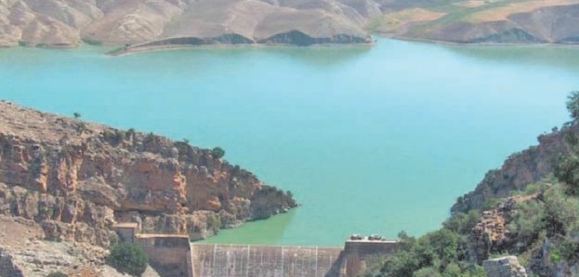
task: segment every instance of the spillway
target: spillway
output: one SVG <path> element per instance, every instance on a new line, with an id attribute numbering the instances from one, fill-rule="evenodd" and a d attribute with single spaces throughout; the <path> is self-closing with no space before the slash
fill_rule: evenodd
<path id="1" fill-rule="evenodd" d="M 192 267 L 193 277 L 255 277 L 260 276 L 283 277 L 305 276 L 309 277 L 328 276 L 338 276 L 342 252 L 341 248 L 304 247 L 284 246 L 268 246 L 234 245 L 196 244 L 192 244 Z"/>

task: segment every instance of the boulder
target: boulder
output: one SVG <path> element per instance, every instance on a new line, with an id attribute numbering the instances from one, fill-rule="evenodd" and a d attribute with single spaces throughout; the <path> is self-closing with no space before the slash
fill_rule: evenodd
<path id="1" fill-rule="evenodd" d="M 488 276 L 489 277 L 527 277 L 527 274 L 525 268 L 519 264 L 519 262 L 516 256 L 506 256 L 501 258 L 490 259 L 483 262 L 483 266 Z"/>

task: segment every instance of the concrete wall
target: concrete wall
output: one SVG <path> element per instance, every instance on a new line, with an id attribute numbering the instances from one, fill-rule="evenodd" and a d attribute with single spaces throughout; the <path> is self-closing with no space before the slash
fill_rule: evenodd
<path id="1" fill-rule="evenodd" d="M 192 277 L 191 256 L 191 247 L 188 235 L 147 234 L 139 234 L 137 224 L 127 223 L 119 224 L 114 227 L 121 240 L 125 242 L 134 243 L 142 247 L 149 259 L 149 264 L 164 277 Z"/>
<path id="2" fill-rule="evenodd" d="M 192 244 L 192 264 L 194 277 L 251 277 L 255 276 L 278 277 L 309 276 L 314 277 L 327 275 L 339 260 L 342 248 L 294 247 L 270 246 L 226 245 Z"/>
<path id="3" fill-rule="evenodd" d="M 346 242 L 345 248 L 294 247 L 290 246 L 261 246 L 239 245 L 197 244 L 191 244 L 191 264 L 193 277 L 292 277 L 296 276 L 305 277 L 353 277 L 365 271 L 367 260 L 378 255 L 382 256 L 391 254 L 397 250 L 398 244 L 394 241 L 351 240 Z"/>
<path id="4" fill-rule="evenodd" d="M 181 236 L 143 235 L 138 235 L 136 238 L 135 243 L 142 246 L 149 259 L 149 264 L 164 276 L 162 277 L 192 277 L 191 268 L 189 260 L 191 256 L 191 250 L 188 236 Z"/>
<path id="5" fill-rule="evenodd" d="M 398 241 L 373 241 L 364 239 L 362 240 L 350 240 L 346 241 L 344 250 L 345 258 L 343 268 L 345 272 L 345 276 L 356 276 L 366 270 L 368 261 L 377 256 L 385 256 L 393 254 L 398 248 Z"/>
<path id="6" fill-rule="evenodd" d="M 116 226 L 117 234 L 125 241 L 131 241 L 143 247 L 149 258 L 151 265 L 164 277 L 310 277 L 352 277 L 357 276 L 365 270 L 367 261 L 373 257 L 389 255 L 396 251 L 398 247 L 398 242 L 392 241 L 360 239 L 347 241 L 344 248 L 333 248 L 282 246 L 225 245 L 213 244 L 191 244 L 187 235 L 138 234 L 138 226 L 133 224 L 120 224 Z"/>

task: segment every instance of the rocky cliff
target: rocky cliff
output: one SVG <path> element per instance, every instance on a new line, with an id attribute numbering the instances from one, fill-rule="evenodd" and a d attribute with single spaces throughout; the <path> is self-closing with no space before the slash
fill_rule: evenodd
<path id="1" fill-rule="evenodd" d="M 507 256 L 505 257 L 497 258 L 488 260 L 484 262 L 484 267 L 489 277 L 527 277 L 526 270 L 519 263 L 517 257 L 513 256 Z"/>
<path id="2" fill-rule="evenodd" d="M 0 101 L 0 214 L 12 218 L 22 218 L 30 221 L 41 229 L 40 237 L 53 241 L 67 241 L 106 247 L 116 238 L 111 225 L 121 222 L 138 222 L 143 233 L 189 234 L 193 240 L 211 235 L 223 227 L 232 227 L 249 220 L 268 217 L 296 206 L 294 200 L 284 192 L 263 184 L 252 173 L 214 157 L 211 151 L 193 147 L 184 142 L 176 142 L 161 136 L 140 133 L 133 130 L 124 131 L 35 111 Z"/>
<path id="3" fill-rule="evenodd" d="M 572 125 L 538 137 L 539 144 L 531 147 L 521 152 L 511 155 L 505 162 L 500 169 L 492 170 L 487 173 L 484 178 L 477 186 L 474 191 L 468 193 L 458 199 L 451 209 L 454 212 L 465 212 L 472 209 L 482 210 L 488 202 L 494 199 L 504 198 L 510 196 L 513 191 L 519 191 L 524 190 L 527 185 L 537 182 L 544 178 L 548 175 L 553 173 L 553 167 L 557 159 L 561 156 L 570 153 L 571 149 L 567 139 L 572 134 L 579 134 L 579 126 Z"/>

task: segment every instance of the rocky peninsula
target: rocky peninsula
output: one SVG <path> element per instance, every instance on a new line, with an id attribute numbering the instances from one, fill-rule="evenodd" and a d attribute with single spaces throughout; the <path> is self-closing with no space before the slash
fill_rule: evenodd
<path id="1" fill-rule="evenodd" d="M 150 133 L 146 134 L 132 130 L 121 130 L 28 109 L 6 102 L 0 103 L 0 272 L 12 276 L 44 276 L 52 270 L 89 270 L 98 275 L 105 270 L 103 258 L 107 248 L 118 239 L 112 225 L 125 222 L 137 222 L 143 233 L 153 233 L 189 235 L 192 241 L 212 235 L 222 228 L 234 227 L 248 220 L 265 218 L 295 207 L 296 203 L 288 193 L 264 184 L 251 173 L 216 156 L 215 151 L 199 148 Z"/>

